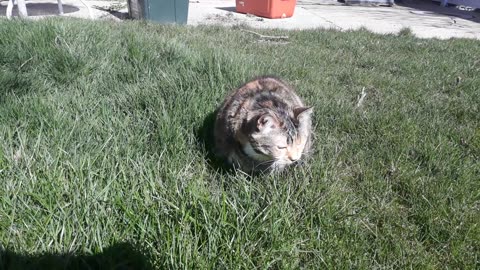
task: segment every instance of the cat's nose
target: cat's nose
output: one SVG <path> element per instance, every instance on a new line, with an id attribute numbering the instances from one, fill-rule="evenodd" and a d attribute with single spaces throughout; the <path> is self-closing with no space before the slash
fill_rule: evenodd
<path id="1" fill-rule="evenodd" d="M 288 153 L 288 158 L 290 161 L 295 162 L 299 160 L 301 155 L 299 155 L 299 153 L 294 152 L 296 151 L 292 151 Z"/>
<path id="2" fill-rule="evenodd" d="M 296 162 L 300 159 L 299 158 L 291 156 L 288 157 L 291 162 Z"/>

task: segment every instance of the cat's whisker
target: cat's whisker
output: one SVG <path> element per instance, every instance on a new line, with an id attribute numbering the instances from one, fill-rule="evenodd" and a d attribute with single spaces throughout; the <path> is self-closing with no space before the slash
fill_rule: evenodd
<path id="1" fill-rule="evenodd" d="M 257 165 L 258 166 L 270 163 L 273 164 L 274 162 L 274 160 L 270 160 L 262 162 Z"/>
<path id="2" fill-rule="evenodd" d="M 308 156 L 314 153 L 314 151 L 312 150 L 308 150 L 310 151 L 306 151 L 302 153 L 302 156 Z"/>
<path id="3" fill-rule="evenodd" d="M 271 163 L 271 164 L 266 167 L 269 168 L 274 164 L 274 160 L 269 160 L 267 161 L 261 162 L 257 164 L 254 168 L 255 171 L 258 168 L 260 168 L 261 170 L 261 166 Z"/>
<path id="4" fill-rule="evenodd" d="M 277 167 L 276 163 L 273 162 L 273 163 L 268 166 L 268 169 L 273 172 L 276 171 L 276 167 Z"/>

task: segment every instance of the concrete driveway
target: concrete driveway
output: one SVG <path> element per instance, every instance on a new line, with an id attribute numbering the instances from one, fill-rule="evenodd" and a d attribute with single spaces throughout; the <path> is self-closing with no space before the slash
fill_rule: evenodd
<path id="1" fill-rule="evenodd" d="M 219 24 L 229 26 L 241 24 L 256 28 L 310 29 L 315 28 L 331 28 L 343 31 L 364 28 L 376 33 L 396 33 L 404 28 L 410 28 L 415 35 L 421 38 L 438 38 L 442 39 L 455 38 L 465 38 L 480 39 L 480 11 L 469 11 L 464 8 L 455 6 L 443 7 L 429 0 L 403 0 L 392 7 L 375 7 L 347 6 L 334 0 L 298 0 L 295 12 L 293 17 L 284 19 L 267 19 L 235 12 L 235 0 L 190 0 L 188 24 L 192 25 L 211 24 Z M 108 19 L 121 20 L 127 18 L 127 9 L 124 1 L 83 1 L 90 7 L 90 11 L 78 0 L 63 0 L 65 12 L 64 16 L 99 19 Z M 54 16 L 58 14 L 56 0 L 32 0 L 27 2 L 28 13 L 37 19 L 46 16 Z M 0 4 L 0 14 L 4 15 L 7 2 L 3 0 Z"/>
<path id="2" fill-rule="evenodd" d="M 233 25 L 242 23 L 257 28 L 275 28 L 294 29 L 331 28 L 341 30 L 350 30 L 364 28 L 376 33 L 396 33 L 404 28 L 410 28 L 415 35 L 422 38 L 435 38 L 446 39 L 454 37 L 459 37 L 480 39 L 480 12 L 461 10 L 457 7 L 442 7 L 430 1 L 414 0 L 404 0 L 393 7 L 373 7 L 347 6 L 334 0 L 299 0 L 293 18 L 281 19 L 267 19 L 235 13 L 235 2 L 231 0 L 197 0 L 190 3 L 189 24 L 195 25 L 202 24 L 216 24 Z"/>

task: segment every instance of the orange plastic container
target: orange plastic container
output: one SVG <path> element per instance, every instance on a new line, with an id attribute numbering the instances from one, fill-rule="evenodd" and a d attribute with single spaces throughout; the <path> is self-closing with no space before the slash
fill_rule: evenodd
<path id="1" fill-rule="evenodd" d="M 236 11 L 240 13 L 246 13 L 268 18 L 287 18 L 293 16 L 294 11 L 296 4 L 296 0 L 236 0 Z"/>

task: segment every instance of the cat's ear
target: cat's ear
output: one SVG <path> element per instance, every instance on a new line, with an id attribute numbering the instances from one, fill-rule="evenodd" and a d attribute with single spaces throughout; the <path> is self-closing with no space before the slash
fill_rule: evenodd
<path id="1" fill-rule="evenodd" d="M 299 117 L 304 116 L 308 116 L 312 114 L 313 112 L 313 106 L 309 106 L 311 107 L 298 107 L 293 109 L 294 117 L 295 119 L 299 119 Z"/>
<path id="2" fill-rule="evenodd" d="M 267 131 L 278 127 L 278 121 L 272 116 L 268 114 L 263 114 L 265 115 L 260 116 L 257 121 L 257 130 L 260 131 Z"/>

